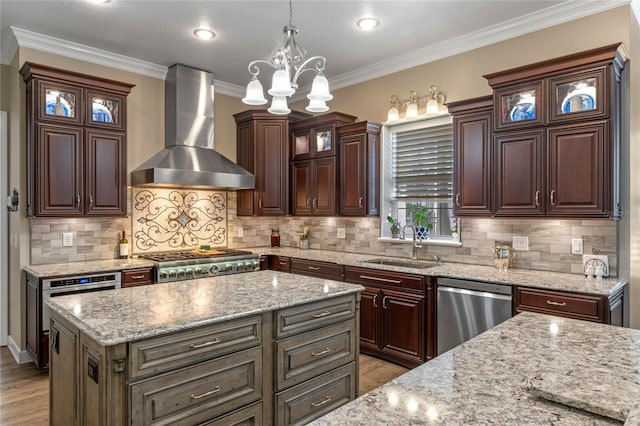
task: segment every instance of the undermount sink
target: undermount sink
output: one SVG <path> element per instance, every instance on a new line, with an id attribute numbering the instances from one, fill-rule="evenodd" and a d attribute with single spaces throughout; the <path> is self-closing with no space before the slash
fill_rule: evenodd
<path id="1" fill-rule="evenodd" d="M 421 269 L 425 269 L 437 266 L 440 266 L 436 263 L 432 262 L 411 261 L 407 261 L 387 259 L 382 259 L 378 258 L 376 259 L 370 259 L 362 261 L 364 263 L 383 265 L 403 267 L 410 268 Z"/>

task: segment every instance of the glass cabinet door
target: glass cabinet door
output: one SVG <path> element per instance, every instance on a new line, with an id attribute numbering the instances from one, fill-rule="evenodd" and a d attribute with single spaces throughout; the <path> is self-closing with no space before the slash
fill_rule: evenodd
<path id="1" fill-rule="evenodd" d="M 39 120 L 55 121 L 60 122 L 80 124 L 82 121 L 82 109 L 79 105 L 82 101 L 82 89 L 72 86 L 61 85 L 39 80 L 38 87 L 39 92 L 37 109 Z"/>
<path id="2" fill-rule="evenodd" d="M 549 110 L 549 122 L 558 122 L 571 121 L 574 119 L 583 119 L 587 116 L 593 118 L 607 115 L 604 92 L 605 88 L 603 84 L 604 74 L 604 68 L 603 68 L 580 73 L 576 73 L 555 78 L 549 80 L 550 101 Z"/>
<path id="3" fill-rule="evenodd" d="M 311 153 L 311 139 L 310 132 L 309 129 L 301 131 L 296 131 L 292 132 L 291 136 L 292 144 L 292 159 L 297 159 L 306 158 L 310 157 Z"/>
<path id="4" fill-rule="evenodd" d="M 87 91 L 87 125 L 101 127 L 124 130 L 124 98 L 120 96 L 116 95 L 91 91 Z"/>
<path id="5" fill-rule="evenodd" d="M 541 109 L 543 104 L 542 99 L 543 94 L 541 82 L 531 84 L 506 88 L 494 91 L 494 97 L 496 118 L 496 130 L 508 128 L 529 126 L 530 125 L 541 124 L 543 115 Z"/>
<path id="6" fill-rule="evenodd" d="M 335 131 L 335 126 L 332 125 L 330 126 L 313 129 L 312 138 L 314 145 L 315 154 L 320 156 L 327 155 L 335 155 L 335 143 L 334 139 Z"/>

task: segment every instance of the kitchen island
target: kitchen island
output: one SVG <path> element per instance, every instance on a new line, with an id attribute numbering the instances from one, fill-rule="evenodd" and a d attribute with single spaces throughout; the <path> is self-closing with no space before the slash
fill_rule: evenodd
<path id="1" fill-rule="evenodd" d="M 620 424 L 627 418 L 627 424 L 637 425 L 640 413 L 640 331 L 533 313 L 522 313 L 465 343 L 348 404 L 311 423 L 316 426 L 333 425 L 367 425 L 378 424 L 397 425 L 420 424 L 460 425 L 466 424 L 537 425 L 597 425 Z"/>
<path id="2" fill-rule="evenodd" d="M 357 389 L 360 286 L 327 280 L 268 271 L 258 272 L 51 298 L 48 304 L 51 314 L 50 407 L 52 425 L 93 424 L 123 425 L 128 424 L 234 424 L 249 420 L 259 424 L 307 422 L 355 398 Z"/>

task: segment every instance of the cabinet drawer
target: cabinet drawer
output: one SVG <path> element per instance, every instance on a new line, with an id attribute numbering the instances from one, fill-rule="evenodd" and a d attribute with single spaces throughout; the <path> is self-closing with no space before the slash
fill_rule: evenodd
<path id="1" fill-rule="evenodd" d="M 291 263 L 290 272 L 295 273 L 342 281 L 343 279 L 343 266 L 333 263 L 292 258 Z"/>
<path id="2" fill-rule="evenodd" d="M 326 374 L 289 389 L 276 395 L 276 425 L 284 425 L 305 424 L 341 406 L 355 398 L 356 386 L 356 368 L 354 362 Z"/>
<path id="3" fill-rule="evenodd" d="M 122 287 L 127 287 L 139 285 L 150 284 L 154 281 L 152 281 L 153 273 L 152 275 L 153 268 L 140 268 L 142 269 L 126 270 L 122 270 Z"/>
<path id="4" fill-rule="evenodd" d="M 191 425 L 211 419 L 258 400 L 262 397 L 262 348 L 258 347 L 199 364 L 131 385 L 130 390 L 131 421 L 133 425 Z"/>
<path id="5" fill-rule="evenodd" d="M 270 264 L 271 262 L 270 269 L 272 270 L 284 272 L 290 272 L 290 257 L 274 256 L 270 256 Z"/>
<path id="6" fill-rule="evenodd" d="M 131 379 L 145 375 L 152 374 L 234 352 L 261 344 L 262 340 L 262 327 L 261 316 L 253 316 L 178 333 L 132 343 L 130 345 L 130 363 L 129 370 Z"/>
<path id="7" fill-rule="evenodd" d="M 280 338 L 329 325 L 349 319 L 354 318 L 356 309 L 355 295 L 334 298 L 319 302 L 298 306 L 277 311 L 276 316 L 277 323 L 276 328 L 276 337 Z"/>
<path id="8" fill-rule="evenodd" d="M 422 276 L 407 274 L 372 269 L 353 267 L 345 267 L 345 280 L 346 282 L 370 286 L 384 287 L 394 289 L 399 289 L 425 294 L 425 280 Z"/>
<path id="9" fill-rule="evenodd" d="M 355 360 L 357 340 L 356 340 L 355 321 L 348 321 L 288 338 L 276 343 L 276 364 L 277 369 L 276 386 L 279 391 L 318 375 L 332 370 L 338 367 Z"/>
<path id="10" fill-rule="evenodd" d="M 263 406 L 261 402 L 241 409 L 210 422 L 203 423 L 201 426 L 261 426 L 263 423 Z"/>
<path id="11" fill-rule="evenodd" d="M 530 311 L 600 322 L 604 322 L 604 301 L 602 297 L 590 296 L 526 288 L 516 288 L 516 311 Z"/>

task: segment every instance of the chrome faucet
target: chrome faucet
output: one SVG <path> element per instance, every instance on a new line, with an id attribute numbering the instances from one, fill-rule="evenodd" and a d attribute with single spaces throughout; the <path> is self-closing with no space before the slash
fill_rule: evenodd
<path id="1" fill-rule="evenodd" d="M 417 249 L 423 247 L 416 241 L 417 233 L 417 229 L 414 223 L 408 222 L 402 227 L 401 232 L 401 239 L 405 239 L 405 231 L 407 227 L 410 227 L 413 233 L 412 248 L 412 256 L 411 260 L 416 261 L 418 260 L 417 253 Z"/>

